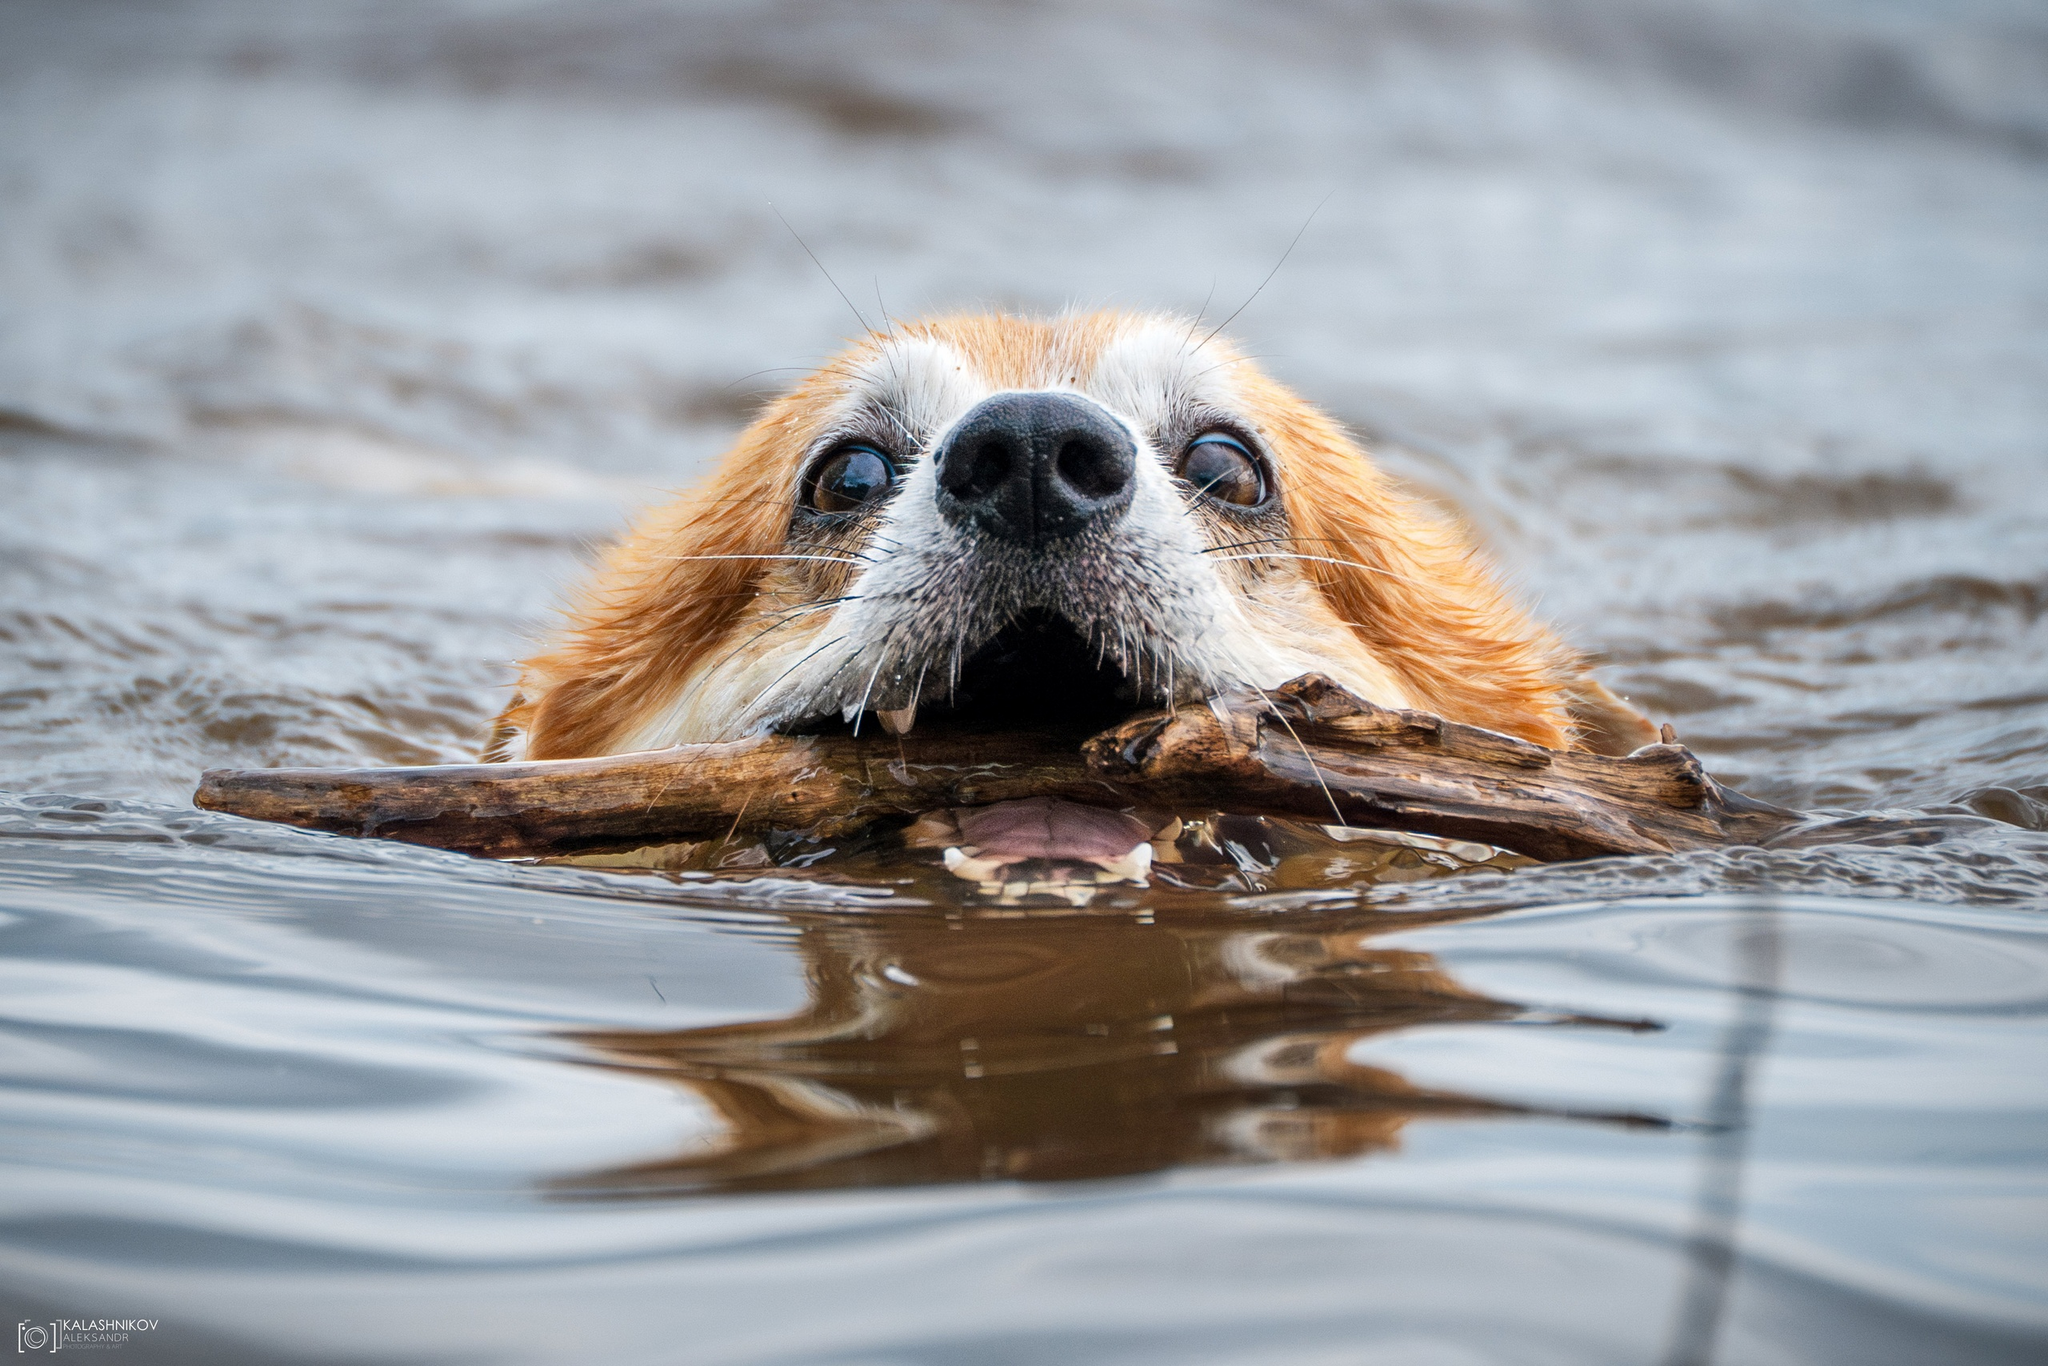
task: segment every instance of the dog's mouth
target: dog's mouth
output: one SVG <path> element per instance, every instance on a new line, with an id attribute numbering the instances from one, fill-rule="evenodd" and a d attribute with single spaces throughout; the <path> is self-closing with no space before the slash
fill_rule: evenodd
<path id="1" fill-rule="evenodd" d="M 1112 653 L 1089 641 L 1067 620 L 1048 612 L 1032 612 L 1011 622 L 963 662 L 956 682 L 946 694 L 897 711 L 873 710 L 845 724 L 837 717 L 813 718 L 788 729 L 805 734 L 857 728 L 864 734 L 873 729 L 894 733 L 959 735 L 1023 732 L 1078 739 L 1116 725 L 1144 704 L 1144 689 L 1119 666 Z"/>
<path id="2" fill-rule="evenodd" d="M 1104 649 L 1087 641 L 1072 624 L 1049 613 L 1031 613 L 1006 627 L 965 662 L 949 697 L 918 712 L 917 725 L 964 732 L 1023 730 L 1092 733 L 1120 722 L 1140 705 L 1139 689 Z"/>

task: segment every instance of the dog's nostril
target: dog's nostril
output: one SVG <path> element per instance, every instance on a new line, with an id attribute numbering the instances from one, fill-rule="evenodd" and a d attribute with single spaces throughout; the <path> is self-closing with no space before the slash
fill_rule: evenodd
<path id="1" fill-rule="evenodd" d="M 1106 498 L 1114 495 L 1127 484 L 1133 471 L 1131 461 L 1119 461 L 1114 447 L 1091 434 L 1066 441 L 1060 448 L 1055 464 L 1056 471 L 1064 481 L 1086 496 L 1093 498 Z"/>
<path id="2" fill-rule="evenodd" d="M 1030 544 L 1073 535 L 1092 524 L 1115 518 L 1129 505 L 1136 464 L 1136 445 L 1124 426 L 1094 402 L 1072 394 L 1022 393 L 999 395 L 980 404 L 959 423 L 938 454 L 939 506 L 948 519 L 1014 542 Z"/>
<path id="3" fill-rule="evenodd" d="M 1005 482 L 1015 462 L 1011 448 L 1012 439 L 1005 433 L 989 433 L 983 439 L 952 443 L 942 455 L 939 479 L 943 489 L 957 498 L 969 500 L 985 499 Z"/>

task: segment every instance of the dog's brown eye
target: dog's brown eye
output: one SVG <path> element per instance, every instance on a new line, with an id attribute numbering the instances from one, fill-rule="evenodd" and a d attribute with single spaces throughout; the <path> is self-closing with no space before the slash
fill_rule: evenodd
<path id="1" fill-rule="evenodd" d="M 851 511 L 883 495 L 895 481 L 895 470 L 890 461 L 872 446 L 855 443 L 836 448 L 814 471 L 809 482 L 808 499 L 812 507 L 827 514 Z"/>
<path id="2" fill-rule="evenodd" d="M 1260 505 L 1266 498 L 1265 482 L 1259 464 L 1240 441 L 1222 432 L 1208 432 L 1197 437 L 1188 445 L 1176 473 L 1199 493 L 1221 501 L 1248 507 Z"/>

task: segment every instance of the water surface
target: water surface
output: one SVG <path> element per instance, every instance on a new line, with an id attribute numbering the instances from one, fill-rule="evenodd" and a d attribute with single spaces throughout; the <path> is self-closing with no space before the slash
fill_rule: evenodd
<path id="1" fill-rule="evenodd" d="M 157 1316 L 134 1360 L 609 1362 L 2020 1362 L 2048 1352 L 2048 941 L 2048 29 L 2032 5 L 1546 3 L 993 6 L 593 3 L 23 4 L 0 30 L 0 971 L 6 972 L 0 1298 L 22 1318 Z M 714 457 L 756 403 L 861 326 L 777 217 L 793 223 L 869 320 L 940 308 L 1117 304 L 1229 315 L 1316 213 L 1308 233 L 1230 329 L 1421 492 L 1468 518 L 1533 601 L 1729 782 L 1819 815 L 1768 848 L 1506 870 L 1300 829 L 1244 840 L 1208 884 L 1004 904 L 914 856 L 671 874 L 505 865 L 259 827 L 188 807 L 201 768 L 463 759 L 588 546 Z"/>

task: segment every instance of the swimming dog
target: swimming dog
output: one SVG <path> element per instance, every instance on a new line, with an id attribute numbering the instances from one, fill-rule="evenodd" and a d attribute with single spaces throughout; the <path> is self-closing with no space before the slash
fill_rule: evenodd
<path id="1" fill-rule="evenodd" d="M 704 485 L 651 512 L 604 560 L 549 650 L 524 662 L 516 697 L 496 723 L 484 757 L 544 759 L 609 754 L 847 724 L 903 733 L 918 725 L 1108 724 L 1139 708 L 1182 704 L 1317 672 L 1383 707 L 1415 708 L 1550 746 L 1625 752 L 1656 737 L 1646 722 L 1589 676 L 1584 661 L 1512 600 L 1463 532 L 1399 491 L 1330 418 L 1265 375 L 1235 347 L 1184 318 L 1102 311 L 1043 319 L 977 314 L 906 323 L 863 337 L 762 411 Z"/>

